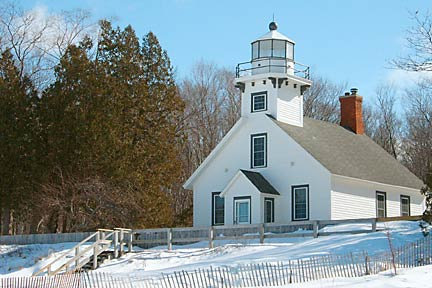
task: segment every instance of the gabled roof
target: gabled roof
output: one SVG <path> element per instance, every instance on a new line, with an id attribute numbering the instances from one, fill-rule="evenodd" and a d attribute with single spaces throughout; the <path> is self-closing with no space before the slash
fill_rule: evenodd
<path id="1" fill-rule="evenodd" d="M 280 194 L 260 173 L 251 171 L 243 170 L 242 169 L 240 170 L 261 193 L 277 195 L 281 195 Z"/>
<path id="2" fill-rule="evenodd" d="M 304 117 L 303 127 L 299 127 L 283 123 L 276 120 L 270 116 L 267 116 L 272 120 L 295 141 L 300 145 L 333 174 L 392 185 L 419 189 L 423 186 L 423 182 L 398 161 L 366 135 L 358 135 L 336 124 Z"/>

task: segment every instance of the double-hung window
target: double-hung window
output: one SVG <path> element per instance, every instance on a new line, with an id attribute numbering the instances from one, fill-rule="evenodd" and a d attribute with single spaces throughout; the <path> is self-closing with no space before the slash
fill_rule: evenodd
<path id="1" fill-rule="evenodd" d="M 299 186 L 292 186 L 292 217 L 293 221 L 300 220 L 308 220 L 309 218 L 309 186 L 307 185 L 301 185 Z"/>
<path id="2" fill-rule="evenodd" d="M 274 198 L 264 198 L 264 223 L 273 223 L 274 221 Z"/>
<path id="3" fill-rule="evenodd" d="M 255 112 L 266 111 L 267 109 L 267 92 L 263 91 L 265 92 L 261 92 L 253 93 L 251 95 L 251 112 Z"/>
<path id="4" fill-rule="evenodd" d="M 265 133 L 261 133 L 263 134 L 259 134 L 251 135 L 251 168 L 262 168 L 267 166 L 267 134 Z"/>
<path id="5" fill-rule="evenodd" d="M 224 225 L 224 198 L 220 197 L 220 192 L 213 192 L 212 195 L 212 225 Z"/>
<path id="6" fill-rule="evenodd" d="M 401 212 L 401 216 L 410 216 L 410 198 L 409 196 L 401 195 L 400 198 L 400 202 L 401 208 L 400 206 Z"/>
<path id="7" fill-rule="evenodd" d="M 376 210 L 377 216 L 378 218 L 382 218 L 386 217 L 387 213 L 386 208 L 386 193 L 384 192 L 376 192 Z"/>

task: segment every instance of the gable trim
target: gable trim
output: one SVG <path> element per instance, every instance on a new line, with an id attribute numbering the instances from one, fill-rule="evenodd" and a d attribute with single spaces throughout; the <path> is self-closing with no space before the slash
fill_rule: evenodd
<path id="1" fill-rule="evenodd" d="M 220 151 L 226 144 L 231 137 L 235 134 L 242 125 L 244 123 L 244 119 L 245 118 L 241 117 L 216 146 L 212 151 L 198 167 L 194 172 L 187 180 L 183 185 L 184 190 L 185 189 L 193 189 L 192 185 L 195 180 L 200 173 L 204 170 L 211 161 Z"/>

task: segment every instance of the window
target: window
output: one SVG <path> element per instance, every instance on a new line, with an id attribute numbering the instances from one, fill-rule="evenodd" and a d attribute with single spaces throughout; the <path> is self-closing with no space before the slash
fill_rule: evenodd
<path id="1" fill-rule="evenodd" d="M 287 45 L 286 50 L 286 58 L 293 60 L 294 58 L 294 44 L 290 43 L 291 42 L 286 42 Z"/>
<path id="2" fill-rule="evenodd" d="M 267 92 L 260 92 L 256 93 L 252 93 L 251 96 L 251 112 L 255 112 L 266 111 L 267 109 Z"/>
<path id="3" fill-rule="evenodd" d="M 220 192 L 213 192 L 212 195 L 212 225 L 224 225 L 224 198 L 220 197 Z"/>
<path id="4" fill-rule="evenodd" d="M 307 185 L 301 185 L 299 186 L 292 186 L 292 217 L 293 221 L 300 220 L 308 220 L 309 218 L 309 186 Z"/>
<path id="5" fill-rule="evenodd" d="M 409 196 L 401 195 L 400 198 L 401 212 L 401 216 L 410 216 L 410 198 Z"/>
<path id="6" fill-rule="evenodd" d="M 252 59 L 255 59 L 259 57 L 259 42 L 254 42 L 252 45 Z"/>
<path id="7" fill-rule="evenodd" d="M 386 217 L 386 193 L 384 192 L 376 192 L 376 210 L 377 216 L 378 218 L 382 218 Z"/>
<path id="8" fill-rule="evenodd" d="M 264 41 L 259 41 L 260 44 L 259 49 L 259 57 L 271 57 L 272 55 L 272 40 L 262 40 Z"/>
<path id="9" fill-rule="evenodd" d="M 235 197 L 234 200 L 234 224 L 250 224 L 251 213 L 250 204 L 251 198 L 248 196 L 244 197 Z"/>
<path id="10" fill-rule="evenodd" d="M 273 57 L 278 57 L 285 58 L 286 56 L 286 41 L 282 40 L 273 40 Z"/>
<path id="11" fill-rule="evenodd" d="M 263 134 L 259 134 L 251 135 L 251 168 L 261 168 L 266 167 L 267 163 L 267 134 L 265 133 L 261 133 Z"/>
<path id="12" fill-rule="evenodd" d="M 264 201 L 264 223 L 273 223 L 274 221 L 274 199 L 272 198 L 265 198 Z"/>

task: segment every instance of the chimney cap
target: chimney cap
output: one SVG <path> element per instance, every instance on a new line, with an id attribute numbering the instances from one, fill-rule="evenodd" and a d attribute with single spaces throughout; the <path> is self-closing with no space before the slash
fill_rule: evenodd
<path id="1" fill-rule="evenodd" d="M 357 95 L 358 89 L 359 88 L 351 88 L 350 91 L 351 91 L 351 95 Z"/>

